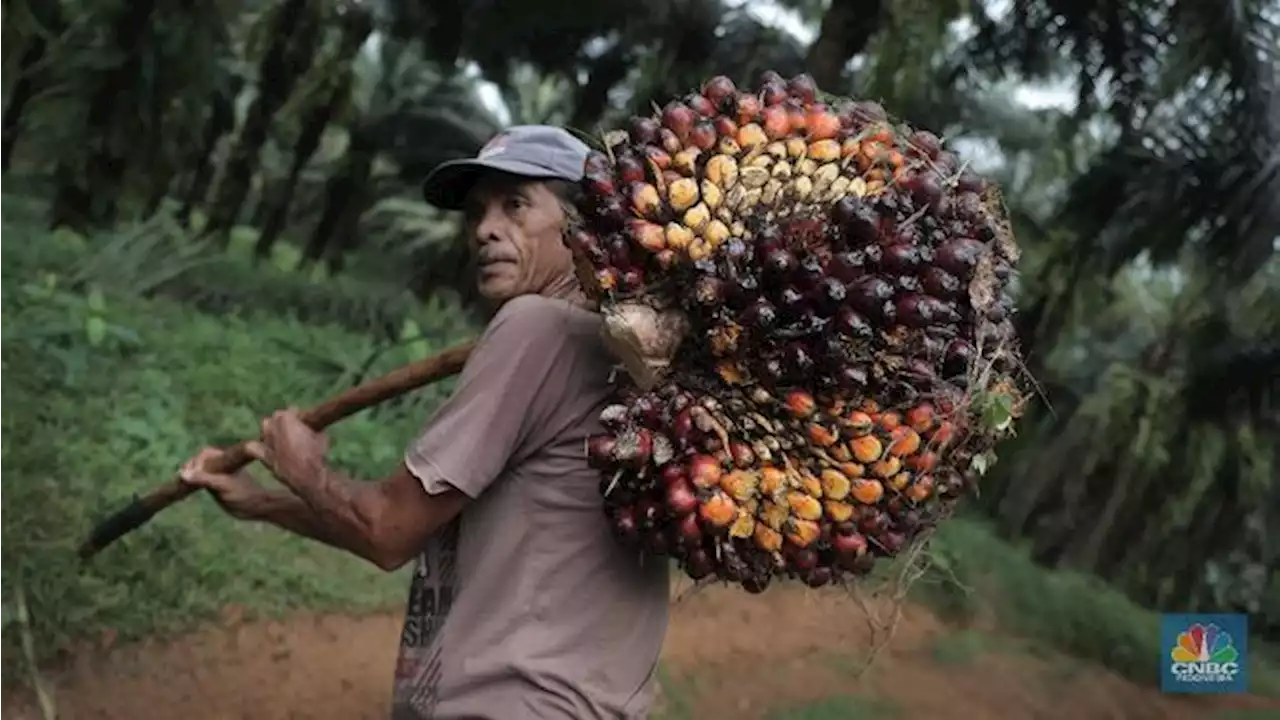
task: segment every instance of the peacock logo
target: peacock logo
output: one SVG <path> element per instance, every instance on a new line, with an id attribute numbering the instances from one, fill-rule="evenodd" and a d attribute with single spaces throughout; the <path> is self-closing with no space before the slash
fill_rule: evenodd
<path id="1" fill-rule="evenodd" d="M 1207 626 L 1196 623 L 1177 636 L 1177 645 L 1171 650 L 1171 658 L 1176 663 L 1214 662 L 1221 663 L 1235 662 L 1238 658 L 1238 653 L 1233 644 L 1231 635 L 1223 631 L 1214 623 Z"/>

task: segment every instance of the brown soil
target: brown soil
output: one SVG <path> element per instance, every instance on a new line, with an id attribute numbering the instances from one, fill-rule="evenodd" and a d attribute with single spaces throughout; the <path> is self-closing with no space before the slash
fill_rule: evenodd
<path id="1" fill-rule="evenodd" d="M 1260 697 L 1177 698 L 1135 685 L 1101 669 L 1067 661 L 1037 658 L 1020 652 L 993 650 L 947 663 L 935 657 L 934 650 L 952 631 L 921 607 L 907 608 L 892 638 L 860 680 L 854 676 L 873 638 L 863 612 L 843 593 L 777 589 L 755 597 L 713 587 L 677 602 L 664 654 L 667 684 L 657 717 L 749 718 L 839 695 L 879 696 L 898 708 L 900 718 L 979 720 L 987 719 L 1098 718 L 1169 720 L 1203 718 L 1217 709 L 1280 707 Z M 400 618 L 389 614 L 362 618 L 299 616 L 285 622 L 244 622 L 231 615 L 220 625 L 169 641 L 151 641 L 106 652 L 83 653 L 67 666 L 45 673 L 63 720 L 100 719 L 332 719 L 385 718 Z M 5 716 L 17 720 L 40 718 L 29 692 L 5 692 Z"/>

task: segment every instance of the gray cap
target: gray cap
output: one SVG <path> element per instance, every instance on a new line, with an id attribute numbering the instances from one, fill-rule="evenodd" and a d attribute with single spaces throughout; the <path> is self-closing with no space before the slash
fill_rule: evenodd
<path id="1" fill-rule="evenodd" d="M 532 179 L 560 179 L 576 182 L 582 179 L 589 147 L 562 128 L 544 125 L 522 125 L 511 127 L 499 133 L 480 150 L 476 158 L 455 160 L 443 163 L 432 171 L 425 181 L 423 188 L 424 200 L 440 209 L 455 210 L 461 209 L 466 195 L 486 170 L 495 170 Z"/>

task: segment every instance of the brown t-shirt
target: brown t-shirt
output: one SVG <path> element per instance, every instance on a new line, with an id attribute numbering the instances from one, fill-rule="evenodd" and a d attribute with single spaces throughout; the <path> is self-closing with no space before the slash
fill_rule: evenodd
<path id="1" fill-rule="evenodd" d="M 473 498 L 457 519 L 432 539 L 417 560 L 395 679 L 392 720 L 436 718 L 536 719 L 643 718 L 648 714 L 656 665 L 667 626 L 668 576 L 664 563 L 642 561 L 615 542 L 602 510 L 598 473 L 585 463 L 585 438 L 601 429 L 597 416 L 607 398 L 610 359 L 599 337 L 600 317 L 561 300 L 526 295 L 506 302 L 489 324 L 461 374 L 456 390 L 405 454 L 408 467 L 433 495 L 451 486 Z"/>

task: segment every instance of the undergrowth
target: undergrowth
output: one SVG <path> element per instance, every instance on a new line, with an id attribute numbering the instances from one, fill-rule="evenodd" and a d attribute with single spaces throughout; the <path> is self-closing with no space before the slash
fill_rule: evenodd
<path id="1" fill-rule="evenodd" d="M 166 511 L 83 566 L 74 551 L 92 525 L 139 493 L 169 480 L 181 462 L 204 444 L 226 444 L 255 435 L 260 417 L 281 406 L 315 404 L 346 387 L 464 339 L 476 330 L 455 313 L 407 330 L 399 342 L 378 342 L 332 325 L 307 324 L 250 309 L 215 317 L 165 299 L 139 299 L 127 290 L 147 284 L 137 277 L 118 281 L 140 262 L 156 272 L 165 256 L 102 263 L 109 237 L 86 241 L 5 223 L 3 275 L 3 494 L 9 511 L 2 515 L 5 649 L 17 642 L 18 600 L 24 600 L 36 659 L 43 661 L 84 642 L 120 641 L 184 628 L 233 606 L 271 614 L 295 608 L 358 610 L 394 606 L 402 600 L 405 580 L 385 574 L 356 559 L 264 526 L 230 521 L 207 497 L 197 496 Z M 380 477 L 395 467 L 405 446 L 452 385 L 447 381 L 353 417 L 331 430 L 334 463 L 362 478 Z M 165 282 L 203 269 L 196 261 Z M 81 257 L 72 265 L 65 260 L 79 249 Z"/>

